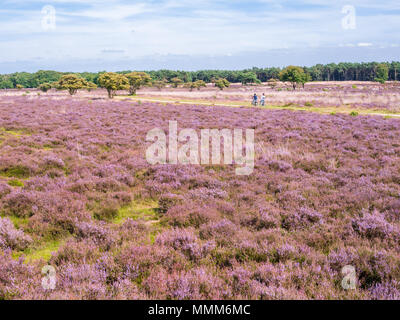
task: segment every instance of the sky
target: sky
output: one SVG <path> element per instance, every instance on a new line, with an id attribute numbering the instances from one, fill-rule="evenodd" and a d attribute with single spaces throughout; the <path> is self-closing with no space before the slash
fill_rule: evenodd
<path id="1" fill-rule="evenodd" d="M 173 69 L 178 70 L 221 69 L 239 69 L 257 67 L 287 66 L 293 64 L 307 66 L 319 63 L 385 61 L 400 60 L 400 0 L 394 0 L 249 0 L 130 0 L 0 0 L 0 74 L 21 71 L 33 72 L 43 68 L 61 71 L 101 71 Z"/>

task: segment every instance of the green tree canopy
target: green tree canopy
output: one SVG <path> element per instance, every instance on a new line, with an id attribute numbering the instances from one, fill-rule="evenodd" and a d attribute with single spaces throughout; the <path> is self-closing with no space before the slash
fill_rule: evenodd
<path id="1" fill-rule="evenodd" d="M 290 66 L 281 71 L 280 76 L 281 81 L 288 82 L 292 84 L 294 90 L 296 89 L 297 85 L 306 83 L 308 78 L 305 74 L 304 69 L 300 67 L 296 66 Z"/>
<path id="2" fill-rule="evenodd" d="M 171 81 L 173 88 L 176 88 L 183 83 L 183 80 L 179 79 L 181 78 L 175 77 L 171 79 Z"/>
<path id="3" fill-rule="evenodd" d="M 190 89 L 190 91 L 194 91 L 192 90 L 198 87 L 197 86 L 195 82 L 188 82 L 184 84 L 184 87 Z"/>
<path id="4" fill-rule="evenodd" d="M 166 79 L 162 79 L 164 80 L 155 80 L 153 83 L 153 84 L 157 89 L 161 91 L 163 87 L 164 88 L 165 88 L 167 84 L 168 83 Z"/>
<path id="5" fill-rule="evenodd" d="M 385 64 L 378 64 L 376 68 L 376 77 L 374 80 L 383 84 L 388 80 L 389 76 L 389 67 Z"/>
<path id="6" fill-rule="evenodd" d="M 303 73 L 301 77 L 300 83 L 304 89 L 306 83 L 312 81 L 312 79 L 311 75 L 307 73 Z"/>
<path id="7" fill-rule="evenodd" d="M 129 91 L 131 95 L 135 95 L 137 90 L 138 90 L 143 86 L 151 84 L 152 80 L 149 74 L 148 74 L 144 72 L 132 72 L 125 75 L 128 79 L 129 81 Z"/>
<path id="8" fill-rule="evenodd" d="M 186 88 L 189 88 L 191 92 L 193 89 L 197 89 L 200 90 L 202 86 L 203 87 L 206 87 L 207 85 L 204 81 L 200 80 L 193 82 L 188 82 L 184 84 L 185 89 Z"/>
<path id="9" fill-rule="evenodd" d="M 97 89 L 97 85 L 96 84 L 92 82 L 88 82 L 88 84 L 86 88 L 88 92 L 92 92 L 90 91 Z"/>
<path id="10" fill-rule="evenodd" d="M 101 74 L 98 80 L 100 87 L 104 88 L 107 90 L 109 98 L 112 99 L 115 95 L 117 90 L 128 90 L 130 87 L 128 78 L 121 74 L 119 74 L 112 72 L 107 72 L 109 73 L 105 73 Z"/>
<path id="11" fill-rule="evenodd" d="M 244 85 L 251 83 L 260 83 L 260 81 L 257 77 L 257 75 L 253 72 L 242 72 L 241 74 L 240 72 L 239 78 L 240 82 Z"/>
<path id="12" fill-rule="evenodd" d="M 55 83 L 55 87 L 60 90 L 68 90 L 68 91 L 70 95 L 74 95 L 76 94 L 78 90 L 87 88 L 89 87 L 89 83 L 84 79 L 78 75 L 76 74 L 66 74 L 68 75 L 63 75 L 59 81 Z"/>
<path id="13" fill-rule="evenodd" d="M 194 82 L 196 88 L 199 90 L 202 88 L 200 87 L 207 87 L 207 85 L 205 81 L 201 80 L 198 80 Z"/>
<path id="14" fill-rule="evenodd" d="M 230 82 L 226 79 L 218 79 L 214 81 L 215 86 L 219 88 L 221 90 L 225 89 L 223 88 L 228 88 L 230 86 Z"/>
<path id="15" fill-rule="evenodd" d="M 50 90 L 52 87 L 53 86 L 49 83 L 41 83 L 43 84 L 39 85 L 38 89 L 42 91 L 42 92 L 46 92 Z"/>

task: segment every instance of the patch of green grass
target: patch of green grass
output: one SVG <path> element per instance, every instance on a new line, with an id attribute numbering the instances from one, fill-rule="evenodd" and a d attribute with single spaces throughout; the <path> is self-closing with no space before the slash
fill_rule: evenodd
<path id="1" fill-rule="evenodd" d="M 359 113 L 355 111 L 353 111 L 350 113 L 350 117 L 351 116 L 355 117 L 359 115 Z"/>
<path id="2" fill-rule="evenodd" d="M 275 197 L 271 194 L 267 194 L 265 198 L 267 202 L 274 202 L 275 201 Z"/>
<path id="3" fill-rule="evenodd" d="M 146 169 L 141 169 L 143 170 L 139 170 L 135 173 L 135 177 L 138 179 L 142 179 L 146 178 L 148 174 L 148 170 Z"/>
<path id="4" fill-rule="evenodd" d="M 8 185 L 12 186 L 13 187 L 24 187 L 23 181 L 22 183 L 20 180 L 16 179 L 12 179 L 8 181 Z"/>
<path id="5" fill-rule="evenodd" d="M 23 218 L 15 216 L 6 216 L 2 215 L 3 219 L 5 217 L 9 219 L 14 225 L 17 229 L 20 229 L 22 227 L 26 227 L 28 225 L 29 219 L 30 218 Z"/>
<path id="6" fill-rule="evenodd" d="M 56 146 L 58 145 L 52 144 L 45 144 L 42 149 L 45 150 L 52 150 L 58 147 Z"/>
<path id="7" fill-rule="evenodd" d="M 109 206 L 101 206 L 97 207 L 94 211 L 93 218 L 97 219 L 98 220 L 108 221 L 111 222 L 119 216 L 119 210 L 113 205 Z"/>
<path id="8" fill-rule="evenodd" d="M 0 175 L 3 176 L 11 178 L 11 177 L 18 178 L 22 179 L 27 178 L 30 176 L 30 169 L 27 167 L 21 165 L 17 165 L 17 166 L 10 167 L 8 168 L 4 168 L 0 170 Z"/>
<path id="9" fill-rule="evenodd" d="M 18 259 L 20 256 L 25 255 L 25 262 L 28 263 L 39 260 L 43 260 L 47 262 L 49 261 L 51 257 L 53 252 L 57 252 L 60 247 L 63 243 L 63 241 L 57 240 L 52 240 L 39 245 L 35 248 L 29 248 L 23 251 L 13 253 L 13 258 Z"/>
<path id="10" fill-rule="evenodd" d="M 111 151 L 111 147 L 110 147 L 106 145 L 101 144 L 100 146 L 99 144 L 99 148 L 101 152 L 109 152 Z"/>
<path id="11" fill-rule="evenodd" d="M 150 244 L 154 244 L 156 239 L 159 233 L 160 234 L 162 232 L 163 228 L 161 224 L 153 224 L 153 230 L 151 231 L 149 236 L 150 240 Z"/>
<path id="12" fill-rule="evenodd" d="M 287 103 L 287 104 L 280 106 L 283 108 L 292 107 L 296 106 L 292 103 Z"/>
<path id="13" fill-rule="evenodd" d="M 139 219 L 150 222 L 153 221 L 158 221 L 159 217 L 158 212 L 158 202 L 151 200 L 145 200 L 141 201 L 133 201 L 130 205 L 122 207 L 118 211 L 118 215 L 113 219 L 113 223 L 117 224 L 121 224 L 125 222 L 129 218 L 135 220 L 139 220 Z"/>
<path id="14" fill-rule="evenodd" d="M 3 133 L 15 136 L 30 135 L 30 131 L 26 129 L 9 129 L 2 127 L 0 127 L 0 132 L 4 132 Z"/>

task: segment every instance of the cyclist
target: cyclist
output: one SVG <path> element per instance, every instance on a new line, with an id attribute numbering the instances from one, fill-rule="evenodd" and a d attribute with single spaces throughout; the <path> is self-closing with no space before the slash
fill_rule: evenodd
<path id="1" fill-rule="evenodd" d="M 261 106 L 265 106 L 265 94 L 263 93 L 261 98 L 260 103 Z"/>
<path id="2" fill-rule="evenodd" d="M 256 93 L 254 93 L 252 104 L 252 105 L 257 106 L 258 102 L 258 97 Z"/>

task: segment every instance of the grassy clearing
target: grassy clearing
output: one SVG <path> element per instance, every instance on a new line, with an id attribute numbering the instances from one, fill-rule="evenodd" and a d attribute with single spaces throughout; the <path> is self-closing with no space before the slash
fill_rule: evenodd
<path id="1" fill-rule="evenodd" d="M 0 169 L 0 176 L 11 178 L 26 179 L 30 177 L 30 169 L 26 167 L 21 165 L 16 165 L 18 166 L 13 166 L 11 167 Z"/>
<path id="2" fill-rule="evenodd" d="M 112 222 L 117 225 L 122 224 L 129 218 L 134 220 L 139 221 L 147 226 L 149 231 L 148 235 L 150 244 L 154 243 L 157 236 L 163 230 L 163 226 L 160 222 L 159 209 L 159 205 L 157 201 L 150 199 L 144 200 L 137 200 L 133 201 L 129 206 L 125 206 L 118 210 L 118 215 Z"/>
<path id="3" fill-rule="evenodd" d="M 16 187 L 24 187 L 24 183 L 21 181 L 17 179 L 12 179 L 7 182 L 9 186 Z"/>
<path id="4" fill-rule="evenodd" d="M 0 146 L 9 138 L 19 138 L 24 135 L 29 135 L 31 134 L 28 130 L 18 129 L 20 130 L 15 130 L 7 129 L 3 127 L 0 127 Z"/>
<path id="5" fill-rule="evenodd" d="M 25 263 L 31 263 L 38 260 L 43 260 L 47 262 L 49 261 L 52 256 L 52 253 L 57 252 L 60 247 L 64 242 L 65 241 L 59 240 L 52 240 L 45 242 L 33 248 L 29 248 L 23 251 L 15 252 L 13 254 L 13 259 L 17 259 L 23 255 L 25 256 Z"/>
<path id="6" fill-rule="evenodd" d="M 154 224 L 159 221 L 158 208 L 158 202 L 151 200 L 144 200 L 140 201 L 133 201 L 130 205 L 122 207 L 118 210 L 118 214 L 116 218 L 114 218 L 112 222 L 116 224 L 120 224 L 125 223 L 126 219 L 130 218 L 134 220 L 143 220 L 149 224 Z"/>
<path id="7" fill-rule="evenodd" d="M 3 218 L 8 218 L 14 225 L 17 229 L 23 228 L 28 226 L 29 218 L 24 218 L 13 216 L 7 216 L 3 214 L 0 216 Z"/>

